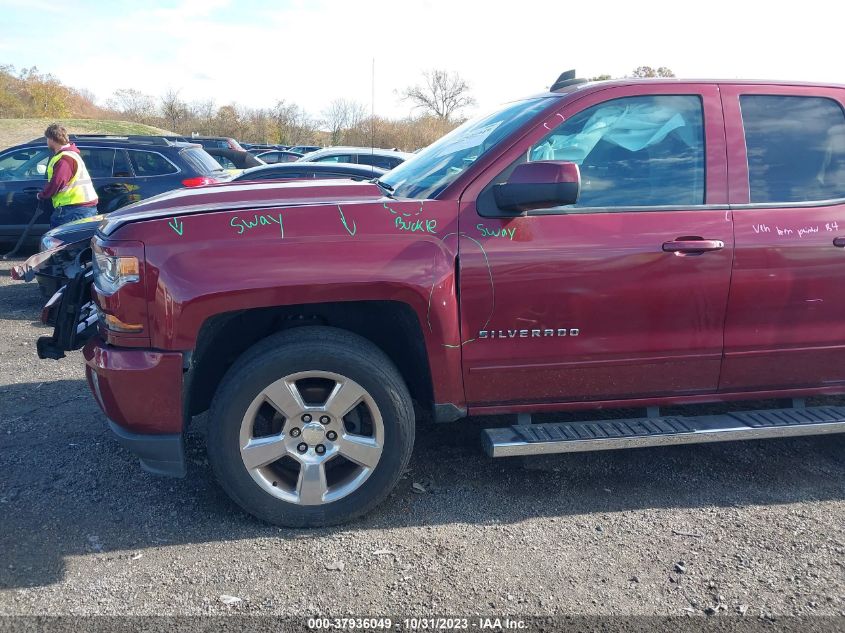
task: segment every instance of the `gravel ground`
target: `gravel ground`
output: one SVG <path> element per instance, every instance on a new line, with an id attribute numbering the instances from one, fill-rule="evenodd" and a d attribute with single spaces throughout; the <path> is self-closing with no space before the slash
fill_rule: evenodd
<path id="1" fill-rule="evenodd" d="M 478 440 L 479 420 L 420 428 L 411 467 L 389 499 L 366 518 L 339 528 L 298 531 L 265 526 L 237 509 L 213 482 L 204 452 L 204 420 L 196 420 L 188 437 L 190 472 L 185 480 L 160 479 L 147 474 L 104 430 L 104 419 L 85 386 L 81 354 L 76 351 L 60 362 L 37 360 L 34 340 L 48 331 L 36 321 L 41 304 L 37 287 L 8 278 L 9 261 L 0 265 L 0 554 L 0 614 L 413 614 L 564 614 L 667 615 L 706 614 L 760 616 L 845 614 L 845 436 L 676 447 L 492 461 L 482 454 Z"/>

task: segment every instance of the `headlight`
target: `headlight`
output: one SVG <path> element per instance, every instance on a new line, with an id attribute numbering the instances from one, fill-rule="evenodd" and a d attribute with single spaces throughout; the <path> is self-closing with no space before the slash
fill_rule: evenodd
<path id="1" fill-rule="evenodd" d="M 139 262 L 135 256 L 111 256 L 95 251 L 94 256 L 94 283 L 97 289 L 101 294 L 108 295 L 112 294 L 128 283 L 138 282 L 140 277 Z"/>
<path id="2" fill-rule="evenodd" d="M 41 251 L 52 249 L 62 245 L 64 241 L 56 237 L 51 236 L 48 234 L 44 234 L 41 239 Z"/>

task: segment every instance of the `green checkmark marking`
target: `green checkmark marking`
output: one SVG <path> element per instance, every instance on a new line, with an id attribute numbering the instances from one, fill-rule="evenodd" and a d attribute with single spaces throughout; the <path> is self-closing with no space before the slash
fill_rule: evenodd
<path id="1" fill-rule="evenodd" d="M 349 228 L 348 224 L 340 205 L 337 205 L 340 215 L 343 224 L 348 233 L 352 236 L 356 235 L 357 229 L 357 225 L 353 219 L 352 225 L 352 229 Z"/>
<path id="2" fill-rule="evenodd" d="M 182 222 L 175 218 L 173 218 L 168 224 L 178 235 L 182 236 L 183 234 L 184 227 Z"/>

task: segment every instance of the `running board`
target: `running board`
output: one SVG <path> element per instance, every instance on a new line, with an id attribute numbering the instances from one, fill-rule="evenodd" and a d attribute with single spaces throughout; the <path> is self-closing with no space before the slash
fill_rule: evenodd
<path id="1" fill-rule="evenodd" d="M 668 416 L 584 422 L 535 424 L 486 429 L 482 433 L 482 442 L 488 455 L 498 457 L 605 450 L 725 441 L 758 439 L 834 433 L 845 433 L 845 407 L 829 407 L 744 411 L 718 415 L 690 416 Z"/>

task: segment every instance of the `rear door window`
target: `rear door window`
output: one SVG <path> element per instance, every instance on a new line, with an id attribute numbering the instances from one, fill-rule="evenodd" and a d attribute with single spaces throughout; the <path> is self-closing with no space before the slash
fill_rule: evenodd
<path id="1" fill-rule="evenodd" d="M 116 150 L 112 176 L 116 178 L 132 178 L 132 172 L 126 150 Z"/>
<path id="2" fill-rule="evenodd" d="M 300 179 L 306 177 L 302 172 L 282 171 L 280 172 L 270 172 L 266 174 L 258 175 L 253 177 L 254 179 L 267 180 L 292 179 Z"/>
<path id="3" fill-rule="evenodd" d="M 402 162 L 402 160 L 394 157 L 365 154 L 358 154 L 358 163 L 377 167 L 389 170 L 395 167 Z"/>
<path id="4" fill-rule="evenodd" d="M 97 148 L 80 148 L 80 154 L 89 173 L 92 178 L 112 178 L 115 155 L 115 149 Z"/>
<path id="5" fill-rule="evenodd" d="M 353 163 L 354 161 L 352 155 L 331 155 L 318 158 L 313 162 L 347 163 Z"/>
<path id="6" fill-rule="evenodd" d="M 767 95 L 741 95 L 740 102 L 746 144 L 749 178 L 750 199 L 752 203 L 803 202 L 845 198 L 845 113 L 836 101 L 822 97 Z"/>
<path id="7" fill-rule="evenodd" d="M 137 176 L 142 177 L 166 175 L 176 173 L 178 170 L 170 161 L 160 154 L 153 152 L 138 150 L 131 150 L 129 153 L 132 166 Z"/>

